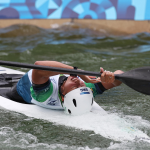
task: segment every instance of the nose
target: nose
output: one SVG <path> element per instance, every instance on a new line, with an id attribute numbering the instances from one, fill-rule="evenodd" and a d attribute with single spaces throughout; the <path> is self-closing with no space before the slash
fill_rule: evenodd
<path id="1" fill-rule="evenodd" d="M 76 78 L 73 78 L 73 82 L 76 84 L 77 88 L 82 87 L 82 84 L 79 78 L 78 77 L 74 77 Z"/>
<path id="2" fill-rule="evenodd" d="M 77 80 L 75 80 L 75 83 L 79 85 L 80 83 L 80 81 L 77 77 Z"/>
<path id="3" fill-rule="evenodd" d="M 82 82 L 81 84 L 80 80 L 79 78 L 76 82 L 77 88 L 83 87 Z"/>

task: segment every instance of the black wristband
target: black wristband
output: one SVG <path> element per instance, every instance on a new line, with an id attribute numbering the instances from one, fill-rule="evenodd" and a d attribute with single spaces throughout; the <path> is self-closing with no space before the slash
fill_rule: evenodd
<path id="1" fill-rule="evenodd" d="M 76 78 L 77 74 L 70 74 L 70 76 L 75 76 Z M 74 68 L 76 71 L 78 67 L 74 67 Z"/>
<path id="2" fill-rule="evenodd" d="M 104 91 L 108 89 L 105 89 L 101 82 L 100 82 L 96 84 L 98 85 L 98 86 L 103 93 Z"/>

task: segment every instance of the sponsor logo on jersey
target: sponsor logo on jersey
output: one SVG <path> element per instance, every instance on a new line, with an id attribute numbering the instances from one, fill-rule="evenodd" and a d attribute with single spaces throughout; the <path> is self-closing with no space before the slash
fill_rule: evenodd
<path id="1" fill-rule="evenodd" d="M 57 104 L 59 102 L 53 98 L 50 98 L 48 102 L 47 101 L 47 105 L 52 105 L 53 106 Z"/>
<path id="2" fill-rule="evenodd" d="M 54 78 L 49 79 L 54 83 L 56 84 L 56 82 Z"/>
<path id="3" fill-rule="evenodd" d="M 51 88 L 49 87 L 48 87 L 44 89 L 45 93 Z"/>

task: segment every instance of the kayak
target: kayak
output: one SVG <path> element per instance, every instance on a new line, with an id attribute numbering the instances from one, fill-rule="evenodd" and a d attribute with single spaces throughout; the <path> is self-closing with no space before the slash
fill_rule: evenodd
<path id="1" fill-rule="evenodd" d="M 140 140 L 145 140 L 149 142 L 150 141 L 150 137 L 147 136 L 144 132 L 137 128 L 133 126 L 133 124 L 128 122 L 123 118 L 119 117 L 119 115 L 115 114 L 111 114 L 107 112 L 100 106 L 94 101 L 93 106 L 91 112 L 78 116 L 72 116 L 65 114 L 63 110 L 54 110 L 48 109 L 32 104 L 27 104 L 19 103 L 2 96 L 0 96 L 0 109 L 5 109 L 23 114 L 29 117 L 33 117 L 35 118 L 49 121 L 59 125 L 63 125 L 69 127 L 71 127 L 83 130 L 89 130 L 94 131 L 95 134 L 99 134 L 104 137 L 107 138 L 117 141 L 131 141 L 139 139 Z M 0 67 L 0 75 L 5 74 L 15 74 L 17 77 L 17 74 L 21 76 L 25 73 L 23 72 L 3 67 Z M 2 90 L 1 87 L 0 90 Z"/>

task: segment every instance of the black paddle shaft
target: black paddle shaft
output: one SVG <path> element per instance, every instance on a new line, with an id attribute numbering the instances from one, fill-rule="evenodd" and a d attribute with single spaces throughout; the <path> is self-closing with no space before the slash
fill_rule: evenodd
<path id="1" fill-rule="evenodd" d="M 4 65 L 8 66 L 19 67 L 33 69 L 42 70 L 51 71 L 64 73 L 75 74 L 82 75 L 97 76 L 101 76 L 101 73 L 97 72 L 86 71 L 80 70 L 69 69 L 63 68 L 53 67 L 38 65 L 23 63 L 14 62 L 8 61 L 0 61 L 0 65 Z"/>
<path id="2" fill-rule="evenodd" d="M 128 71 L 122 74 L 117 74 L 115 75 L 115 79 L 122 81 L 125 84 L 135 90 L 141 93 L 145 94 L 150 95 L 150 67 L 141 67 L 143 68 L 139 68 L 132 70 Z M 49 67 L 45 66 L 37 65 L 22 63 L 6 61 L 0 61 L 0 65 L 4 65 L 18 67 L 33 69 L 44 70 L 58 72 L 73 74 L 83 75 L 96 76 L 101 76 L 101 73 L 97 72 L 86 71 L 80 70 L 69 69 L 53 67 Z"/>

